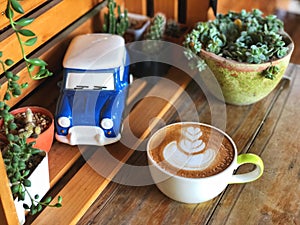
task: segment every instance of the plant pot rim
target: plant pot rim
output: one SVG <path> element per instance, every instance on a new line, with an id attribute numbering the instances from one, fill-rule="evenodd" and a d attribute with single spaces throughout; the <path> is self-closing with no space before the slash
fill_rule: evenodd
<path id="1" fill-rule="evenodd" d="M 284 31 L 281 31 L 282 36 L 289 41 L 287 46 L 288 48 L 288 52 L 284 57 L 266 62 L 261 63 L 257 64 L 244 62 L 240 62 L 232 59 L 228 59 L 211 52 L 201 49 L 200 52 L 200 57 L 211 59 L 213 59 L 223 64 L 227 64 L 229 66 L 233 66 L 239 68 L 239 67 L 244 68 L 246 66 L 252 70 L 256 70 L 259 71 L 263 69 L 261 68 L 266 68 L 270 66 L 270 64 L 275 65 L 279 63 L 281 61 L 286 58 L 290 58 L 295 46 L 293 41 L 289 34 Z"/>
<path id="2" fill-rule="evenodd" d="M 28 143 L 29 142 L 31 142 L 35 141 L 36 143 L 34 146 L 34 147 L 44 151 L 47 152 L 49 152 L 51 148 L 53 142 L 54 132 L 54 115 L 47 109 L 43 107 L 39 106 L 21 106 L 23 107 L 16 108 L 12 110 L 11 111 L 12 114 L 17 114 L 17 113 L 26 111 L 27 108 L 29 108 L 33 111 L 31 112 L 40 112 L 47 116 L 51 119 L 51 121 L 49 125 L 38 137 L 39 138 L 33 138 L 31 137 L 27 138 Z"/>

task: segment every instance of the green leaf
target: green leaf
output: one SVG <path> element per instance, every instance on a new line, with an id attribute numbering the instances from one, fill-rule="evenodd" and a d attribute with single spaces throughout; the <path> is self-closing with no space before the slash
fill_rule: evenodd
<path id="1" fill-rule="evenodd" d="M 4 96 L 4 100 L 8 101 L 9 100 L 11 99 L 11 96 L 7 91 Z"/>
<path id="2" fill-rule="evenodd" d="M 6 78 L 9 79 L 13 78 L 14 75 L 13 72 L 9 71 L 8 70 L 5 74 Z"/>
<path id="3" fill-rule="evenodd" d="M 14 16 L 13 10 L 9 7 L 7 7 L 5 11 L 5 14 L 8 19 L 11 18 L 15 17 Z"/>
<path id="4" fill-rule="evenodd" d="M 24 11 L 20 3 L 16 0 L 11 0 L 10 3 L 11 1 L 11 5 L 14 10 L 19 13 L 22 14 L 24 13 Z"/>
<path id="5" fill-rule="evenodd" d="M 16 194 L 18 192 L 19 188 L 19 186 L 17 185 L 13 185 L 11 188 L 12 194 Z"/>
<path id="6" fill-rule="evenodd" d="M 62 204 L 60 203 L 56 203 L 54 206 L 58 208 L 62 207 Z"/>
<path id="7" fill-rule="evenodd" d="M 18 81 L 20 77 L 18 75 L 14 75 L 11 79 L 14 81 Z"/>
<path id="8" fill-rule="evenodd" d="M 30 30 L 26 29 L 22 29 L 15 31 L 17 32 L 24 36 L 29 36 L 27 37 L 31 36 L 35 36 L 35 33 Z"/>
<path id="9" fill-rule="evenodd" d="M 29 210 L 30 209 L 28 205 L 24 203 L 23 206 L 23 207 L 25 210 Z"/>
<path id="10" fill-rule="evenodd" d="M 32 72 L 34 71 L 35 65 L 30 64 L 29 67 L 29 71 Z"/>
<path id="11" fill-rule="evenodd" d="M 37 211 L 40 212 L 43 208 L 41 204 L 38 204 L 37 207 Z"/>
<path id="12" fill-rule="evenodd" d="M 19 190 L 18 199 L 22 201 L 25 200 L 25 193 L 26 195 L 25 191 Z"/>
<path id="13" fill-rule="evenodd" d="M 52 197 L 50 196 L 49 196 L 45 199 L 44 203 L 47 204 L 48 204 L 52 201 Z"/>
<path id="14" fill-rule="evenodd" d="M 34 21 L 34 18 L 24 18 L 20 19 L 20 20 L 15 22 L 16 25 L 22 26 L 26 26 L 30 24 Z"/>
<path id="15" fill-rule="evenodd" d="M 23 175 L 23 177 L 27 177 L 29 175 L 30 171 L 31 170 L 26 170 Z"/>
<path id="16" fill-rule="evenodd" d="M 15 97 L 17 97 L 21 95 L 21 90 L 19 89 L 15 89 L 12 91 L 12 95 Z"/>
<path id="17" fill-rule="evenodd" d="M 31 185 L 31 181 L 27 179 L 25 179 L 23 183 L 25 187 L 30 187 Z"/>
<path id="18" fill-rule="evenodd" d="M 31 207 L 30 210 L 30 214 L 33 215 L 34 215 L 38 212 L 36 208 L 35 207 Z"/>
<path id="19" fill-rule="evenodd" d="M 28 46 L 32 46 L 36 43 L 37 39 L 37 37 L 33 37 L 35 38 L 31 38 L 25 41 L 24 44 L 24 45 Z"/>
<path id="20" fill-rule="evenodd" d="M 24 88 L 26 88 L 28 87 L 28 83 L 26 82 L 27 83 L 22 83 L 21 86 L 22 90 Z"/>
<path id="21" fill-rule="evenodd" d="M 62 196 L 58 196 L 58 203 L 62 203 L 62 198 L 63 200 Z"/>
<path id="22" fill-rule="evenodd" d="M 34 58 L 32 59 L 27 59 L 26 61 L 30 64 L 37 66 L 45 66 L 48 64 L 46 62 L 38 58 Z"/>
<path id="23" fill-rule="evenodd" d="M 5 62 L 6 65 L 9 66 L 13 65 L 14 61 L 10 59 L 6 59 Z"/>

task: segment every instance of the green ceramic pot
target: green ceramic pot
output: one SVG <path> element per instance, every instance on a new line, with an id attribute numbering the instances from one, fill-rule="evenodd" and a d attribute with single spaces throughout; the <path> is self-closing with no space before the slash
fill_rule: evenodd
<path id="1" fill-rule="evenodd" d="M 224 98 L 226 103 L 237 105 L 247 105 L 252 104 L 264 98 L 275 88 L 282 78 L 288 65 L 295 45 L 289 35 L 285 33 L 284 36 L 289 49 L 288 54 L 283 58 L 270 62 L 259 64 L 253 64 L 243 63 L 221 57 L 207 51 L 201 50 L 200 55 L 205 61 L 215 76 L 222 90 Z M 280 70 L 273 80 L 266 78 L 261 73 L 271 65 L 274 66 L 278 66 Z"/>

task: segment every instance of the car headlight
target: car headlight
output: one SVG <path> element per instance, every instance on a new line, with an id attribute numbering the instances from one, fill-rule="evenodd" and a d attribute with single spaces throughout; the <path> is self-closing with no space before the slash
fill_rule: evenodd
<path id="1" fill-rule="evenodd" d="M 58 118 L 58 121 L 57 121 L 60 126 L 64 128 L 66 128 L 70 127 L 71 123 L 70 119 L 66 117 L 62 117 Z"/>
<path id="2" fill-rule="evenodd" d="M 114 125 L 112 119 L 107 118 L 103 118 L 105 119 L 102 119 L 101 123 L 101 127 L 105 129 L 111 129 L 113 126 Z"/>

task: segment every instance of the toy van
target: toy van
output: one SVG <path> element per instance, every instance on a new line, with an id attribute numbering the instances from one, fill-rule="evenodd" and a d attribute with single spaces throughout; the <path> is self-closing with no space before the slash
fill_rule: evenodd
<path id="1" fill-rule="evenodd" d="M 75 37 L 71 42 L 66 52 L 63 62 L 64 69 L 60 95 L 57 105 L 55 116 L 56 133 L 55 136 L 58 141 L 71 145 L 97 145 L 101 146 L 110 144 L 119 141 L 121 137 L 123 115 L 127 97 L 128 87 L 130 83 L 129 68 L 129 58 L 127 54 L 123 37 L 116 35 L 100 33 L 98 34 L 86 34 Z"/>

